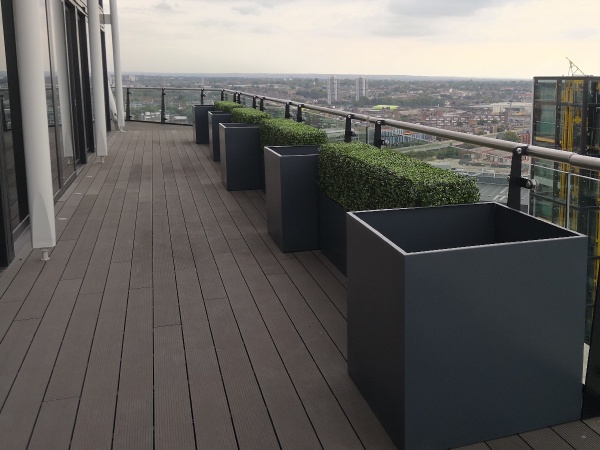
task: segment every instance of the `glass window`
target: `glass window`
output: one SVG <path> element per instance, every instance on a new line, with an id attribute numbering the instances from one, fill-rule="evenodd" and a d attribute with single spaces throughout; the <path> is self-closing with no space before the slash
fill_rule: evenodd
<path id="1" fill-rule="evenodd" d="M 17 187 L 17 171 L 15 161 L 15 149 L 13 143 L 13 139 L 11 113 L 11 105 L 9 95 L 8 77 L 3 25 L 2 12 L 0 8 L 0 39 L 0 107 L 3 113 L 2 118 L 2 124 L 4 155 L 6 167 L 6 171 L 5 175 L 8 188 L 8 204 L 10 223 L 13 230 L 20 224 L 21 220 L 19 209 L 19 199 Z"/>
<path id="2" fill-rule="evenodd" d="M 538 104 L 535 105 L 534 112 L 534 144 L 537 145 L 554 148 L 556 141 L 556 115 L 557 113 L 555 104 Z"/>
<path id="3" fill-rule="evenodd" d="M 535 83 L 534 90 L 534 97 L 536 101 L 547 101 L 556 102 L 557 98 L 557 80 L 539 80 Z"/>
<path id="4" fill-rule="evenodd" d="M 54 110 L 54 117 L 57 140 L 60 144 L 58 158 L 61 165 L 61 181 L 60 185 L 62 188 L 75 173 L 75 166 L 73 144 L 73 134 L 71 120 L 69 80 L 65 26 L 65 15 L 63 3 L 59 0 L 46 0 L 50 42 L 51 72 L 52 78 Z"/>

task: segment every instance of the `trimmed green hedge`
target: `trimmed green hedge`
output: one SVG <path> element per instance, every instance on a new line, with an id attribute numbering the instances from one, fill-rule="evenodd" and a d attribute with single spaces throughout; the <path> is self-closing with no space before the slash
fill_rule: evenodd
<path id="1" fill-rule="evenodd" d="M 243 108 L 243 105 L 230 101 L 218 101 L 214 103 L 215 109 L 215 110 L 225 112 L 231 112 L 235 109 L 239 108 Z"/>
<path id="2" fill-rule="evenodd" d="M 269 119 L 272 117 L 267 113 L 256 109 L 246 108 L 236 108 L 231 111 L 232 117 L 232 122 L 237 123 L 245 123 L 256 124 L 260 125 L 264 121 Z"/>
<path id="3" fill-rule="evenodd" d="M 327 135 L 323 130 L 315 128 L 309 125 L 301 123 L 288 119 L 270 119 L 261 123 L 260 128 L 261 141 L 264 146 L 299 145 L 320 145 L 327 142 Z"/>
<path id="4" fill-rule="evenodd" d="M 479 201 L 479 193 L 475 179 L 443 169 L 434 167 L 391 150 L 381 149 L 362 143 L 334 143 L 321 146 L 319 154 L 319 186 L 322 192 L 349 211 L 445 205 L 450 204 L 472 203 Z"/>

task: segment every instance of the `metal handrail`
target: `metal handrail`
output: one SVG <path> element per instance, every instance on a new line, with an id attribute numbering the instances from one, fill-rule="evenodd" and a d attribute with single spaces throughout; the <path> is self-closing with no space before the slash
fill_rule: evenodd
<path id="1" fill-rule="evenodd" d="M 170 88 L 148 87 L 135 87 L 131 86 L 126 89 L 169 90 L 179 90 L 230 93 L 236 95 L 238 99 L 242 96 L 254 99 L 260 99 L 263 105 L 265 101 L 284 105 L 288 105 L 303 109 L 324 113 L 344 118 L 348 120 L 357 120 L 381 126 L 387 126 L 430 135 L 445 139 L 452 140 L 502 151 L 513 154 L 533 156 L 559 163 L 565 163 L 577 168 L 596 171 L 600 171 L 600 158 L 581 155 L 571 152 L 526 144 L 512 142 L 481 136 L 474 135 L 406 122 L 344 111 L 286 99 L 282 99 L 229 89 L 219 88 Z"/>
<path id="2" fill-rule="evenodd" d="M 279 99 L 225 89 L 224 92 L 238 93 L 243 96 L 264 98 L 264 100 L 285 105 L 287 102 L 291 105 L 346 118 L 350 115 L 352 119 L 375 124 L 379 122 L 383 125 L 431 135 L 449 140 L 453 140 L 512 153 L 520 149 L 521 153 L 561 163 L 569 164 L 574 167 L 591 170 L 600 171 L 600 158 L 581 155 L 570 152 L 537 146 L 474 135 L 406 122 L 365 115 L 288 100 Z"/>

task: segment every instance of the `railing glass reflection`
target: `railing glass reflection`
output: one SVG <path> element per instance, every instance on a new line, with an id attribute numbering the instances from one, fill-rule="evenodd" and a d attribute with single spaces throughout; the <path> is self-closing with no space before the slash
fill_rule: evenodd
<path id="1" fill-rule="evenodd" d="M 589 341 L 596 288 L 595 280 L 597 280 L 600 267 L 600 236 L 597 231 L 600 220 L 600 183 L 596 172 L 574 168 L 570 165 L 536 158 L 531 170 L 533 179 L 537 181 L 537 187 L 531 194 L 531 203 L 530 214 L 574 231 L 579 232 L 588 236 L 588 262 L 586 326 L 586 341 Z"/>

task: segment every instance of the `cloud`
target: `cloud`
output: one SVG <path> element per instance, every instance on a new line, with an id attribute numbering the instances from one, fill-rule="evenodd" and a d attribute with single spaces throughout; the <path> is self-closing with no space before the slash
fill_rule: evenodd
<path id="1" fill-rule="evenodd" d="M 464 17 L 473 15 L 479 11 L 484 9 L 501 7 L 513 2 L 509 0 L 455 0 L 451 1 L 445 0 L 393 0 L 389 5 L 389 12 L 396 15 L 404 16 L 428 18 L 449 17 Z"/>
<path id="2" fill-rule="evenodd" d="M 232 10 L 242 15 L 259 15 L 259 12 L 256 7 L 254 7 L 247 5 L 243 5 L 245 6 L 241 6 L 233 7 Z"/>
<path id="3" fill-rule="evenodd" d="M 244 3 L 248 3 L 249 5 L 253 4 L 257 6 L 268 7 L 272 7 L 280 5 L 287 3 L 292 3 L 298 0 L 255 0 L 251 1 L 243 0 L 219 0 L 224 3 L 230 2 L 233 3 L 243 2 Z"/>
<path id="4" fill-rule="evenodd" d="M 163 1 L 163 2 L 157 4 L 154 8 L 158 10 L 165 11 L 173 11 L 173 7 L 167 3 Z"/>

